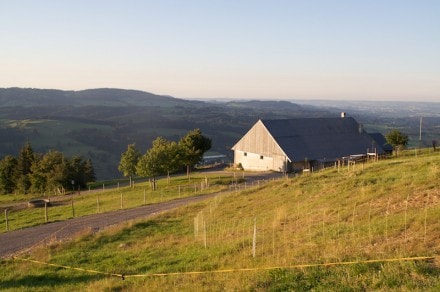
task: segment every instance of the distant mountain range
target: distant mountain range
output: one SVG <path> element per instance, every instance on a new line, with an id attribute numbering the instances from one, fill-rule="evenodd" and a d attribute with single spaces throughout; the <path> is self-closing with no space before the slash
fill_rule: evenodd
<path id="1" fill-rule="evenodd" d="M 134 90 L 112 89 L 108 88 L 83 90 L 79 91 L 66 91 L 50 89 L 35 89 L 13 88 L 0 89 L 0 107 L 9 107 L 20 106 L 29 107 L 46 105 L 59 106 L 108 106 L 112 107 L 135 106 L 157 106 L 166 107 L 192 105 L 202 102 L 188 101 L 167 96 L 161 96 L 146 92 Z"/>

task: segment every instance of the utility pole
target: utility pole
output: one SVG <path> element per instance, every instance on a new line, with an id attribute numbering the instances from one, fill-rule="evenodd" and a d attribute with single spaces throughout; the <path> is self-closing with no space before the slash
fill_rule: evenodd
<path id="1" fill-rule="evenodd" d="M 422 121 L 423 117 L 420 117 L 420 121 L 419 136 L 419 148 L 421 148 L 422 142 Z"/>

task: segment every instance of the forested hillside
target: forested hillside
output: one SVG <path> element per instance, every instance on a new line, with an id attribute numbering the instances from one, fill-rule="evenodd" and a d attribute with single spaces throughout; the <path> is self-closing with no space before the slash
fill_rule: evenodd
<path id="1" fill-rule="evenodd" d="M 7 155 L 17 155 L 19 151 L 28 141 L 36 152 L 45 153 L 49 150 L 57 150 L 69 157 L 79 155 L 92 160 L 95 168 L 97 179 L 108 179 L 122 176 L 117 169 L 121 154 L 129 144 L 136 143 L 137 148 L 144 152 L 156 137 L 162 136 L 169 140 L 177 141 L 189 131 L 198 128 L 212 140 L 212 154 L 223 154 L 230 157 L 232 153 L 230 149 L 241 136 L 260 118 L 337 117 L 340 111 L 346 111 L 364 125 L 367 131 L 377 131 L 385 133 L 392 128 L 398 128 L 410 135 L 410 145 L 418 144 L 419 114 L 428 115 L 424 120 L 424 144 L 429 146 L 433 139 L 438 139 L 440 132 L 440 117 L 430 114 L 429 110 L 435 111 L 436 107 L 431 105 L 422 108 L 419 113 L 413 103 L 410 111 L 399 115 L 399 110 L 409 106 L 398 104 L 394 107 L 389 104 L 366 104 L 356 108 L 352 103 L 338 102 L 318 103 L 311 105 L 286 101 L 202 101 L 186 100 L 134 90 L 108 89 L 95 89 L 79 91 L 71 91 L 13 88 L 0 89 L 0 157 Z M 380 110 L 390 108 L 395 110 L 391 114 Z M 376 109 L 369 111 L 368 105 L 375 105 Z"/>
<path id="2" fill-rule="evenodd" d="M 158 136 L 177 141 L 190 130 L 200 128 L 205 135 L 212 139 L 212 152 L 230 155 L 230 148 L 243 133 L 257 120 L 264 117 L 291 117 L 324 115 L 325 112 L 318 110 L 305 110 L 301 107 L 289 102 L 259 102 L 255 101 L 227 103 L 213 103 L 184 100 L 166 96 L 161 96 L 141 91 L 112 89 L 98 89 L 79 91 L 69 91 L 12 88 L 0 90 L 0 157 L 7 155 L 17 155 L 20 148 L 29 141 L 36 152 L 44 153 L 51 149 L 61 151 L 67 156 L 80 155 L 93 160 L 98 180 L 122 176 L 117 169 L 121 154 L 130 143 L 135 143 L 142 152 L 151 147 L 151 142 Z"/>

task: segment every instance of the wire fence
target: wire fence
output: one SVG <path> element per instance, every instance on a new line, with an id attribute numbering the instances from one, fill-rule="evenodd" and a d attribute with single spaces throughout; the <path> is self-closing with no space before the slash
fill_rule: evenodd
<path id="1" fill-rule="evenodd" d="M 228 273 L 242 271 L 303 268 L 321 266 L 352 265 L 350 264 L 404 261 L 435 260 L 434 254 L 438 254 L 440 246 L 433 246 L 432 239 L 437 236 L 436 224 L 440 219 L 440 193 L 438 189 L 422 192 L 412 190 L 405 194 L 396 194 L 364 200 L 360 199 L 348 204 L 340 204 L 333 206 L 316 206 L 304 211 L 298 202 L 288 202 L 289 207 L 248 213 L 241 217 L 222 215 L 215 212 L 224 204 L 230 204 L 228 197 L 217 196 L 209 202 L 206 208 L 197 213 L 193 221 L 193 244 L 203 249 L 239 250 L 242 256 L 249 259 L 254 258 L 259 260 L 259 267 L 169 273 L 115 274 L 105 272 L 36 261 L 17 257 L 16 260 L 20 260 L 91 273 L 98 273 L 122 278 L 182 275 L 205 273 Z M 227 187 L 229 192 L 243 194 L 266 186 L 269 182 L 277 180 L 276 184 L 288 177 L 267 180 L 244 181 L 240 184 L 238 174 Z M 128 208 L 130 204 L 127 197 L 116 191 L 111 200 L 99 199 L 89 207 L 97 212 L 101 203 L 102 213 L 110 206 L 114 208 Z M 187 185 L 185 189 L 181 186 L 171 188 L 170 193 L 192 195 L 203 189 L 201 182 L 199 184 Z M 130 195 L 142 204 L 149 202 L 146 198 L 146 193 L 141 189 Z M 167 198 L 167 192 L 156 193 L 156 200 Z M 351 253 L 356 260 L 346 260 Z M 286 206 L 285 202 L 280 201 L 279 206 Z"/>
<path id="2" fill-rule="evenodd" d="M 253 217 L 248 216 L 238 219 L 221 218 L 209 215 L 220 203 L 220 199 L 213 201 L 208 209 L 198 213 L 194 220 L 194 241 L 204 248 L 241 249 L 246 250 L 249 256 L 264 258 L 272 264 L 282 264 L 293 257 L 299 260 L 302 250 L 307 249 L 309 255 L 312 249 L 316 259 L 334 260 L 345 255 L 347 250 L 375 257 L 381 254 L 388 254 L 393 248 L 401 252 L 417 252 L 416 245 L 423 251 L 431 244 L 430 240 L 435 237 L 436 231 L 431 229 L 440 219 L 440 193 L 429 195 L 421 201 L 409 197 L 403 200 L 396 198 L 380 199 L 333 209 L 327 208 L 309 210 L 306 214 L 302 211 L 294 213 L 275 211 L 257 214 Z"/>
<path id="3" fill-rule="evenodd" d="M 51 222 L 79 217 L 88 215 L 138 207 L 187 197 L 196 196 L 222 191 L 230 189 L 229 184 L 237 184 L 238 179 L 231 175 L 214 178 L 202 177 L 192 179 L 186 183 L 172 184 L 168 185 L 162 182 L 159 188 L 154 192 L 150 182 L 135 183 L 130 186 L 118 186 L 106 189 L 105 183 L 102 188 L 89 191 L 79 191 L 68 195 L 49 197 L 44 197 L 44 199 L 32 200 L 27 203 L 16 204 L 12 207 L 7 207 L 1 210 L 3 214 L 0 215 L 0 226 L 5 226 L 0 232 L 6 232 Z"/>

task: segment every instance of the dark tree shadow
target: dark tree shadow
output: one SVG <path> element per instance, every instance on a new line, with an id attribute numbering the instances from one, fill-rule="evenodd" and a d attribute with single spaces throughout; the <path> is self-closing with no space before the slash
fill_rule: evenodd
<path id="1" fill-rule="evenodd" d="M 98 280 L 103 278 L 107 276 L 101 275 L 92 275 L 88 274 L 82 275 L 59 275 L 52 273 L 44 275 L 24 275 L 16 279 L 6 280 L 0 280 L 0 290 L 10 289 L 14 288 L 19 289 L 29 290 L 33 288 L 44 288 L 42 287 L 53 288 L 55 291 L 57 286 L 61 287 L 65 287 L 71 285 L 77 285 L 80 283 L 86 283 Z"/>

